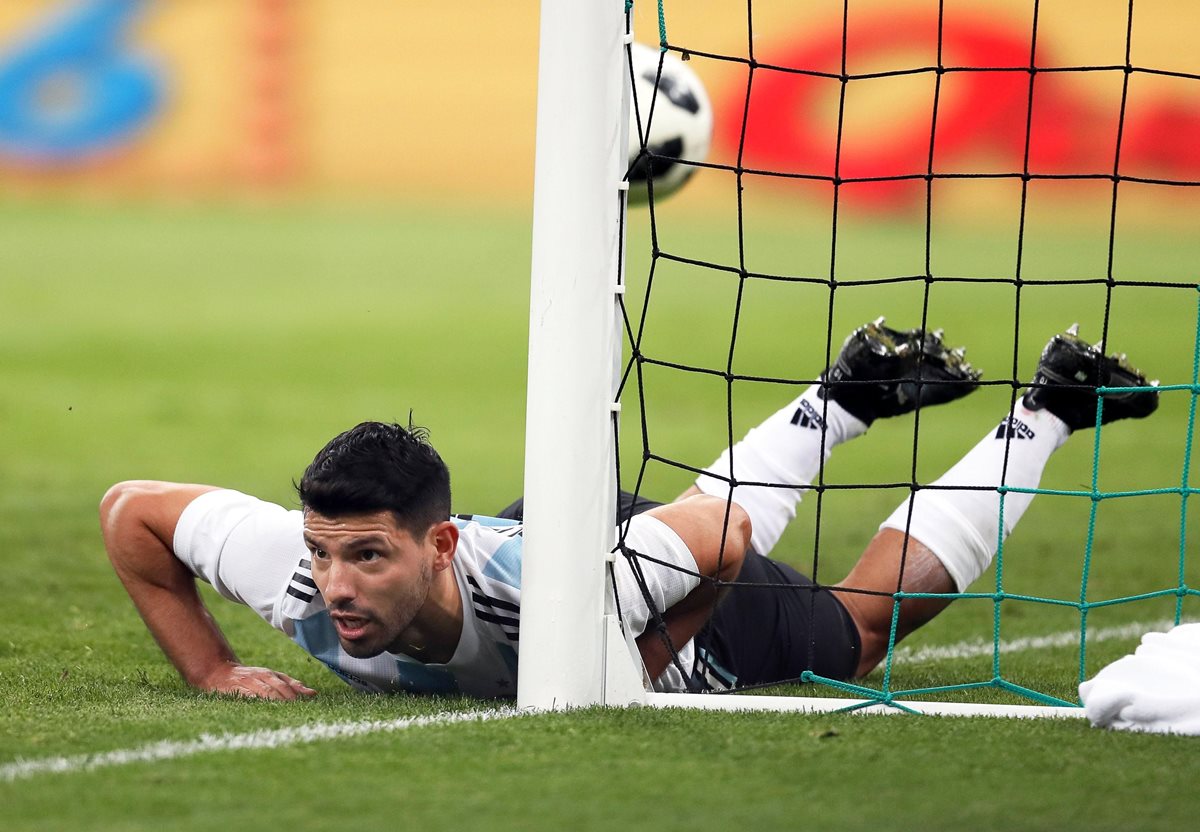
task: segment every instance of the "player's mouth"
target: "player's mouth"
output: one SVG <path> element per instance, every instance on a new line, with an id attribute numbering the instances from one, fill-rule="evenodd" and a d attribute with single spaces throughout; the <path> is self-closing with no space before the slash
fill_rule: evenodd
<path id="1" fill-rule="evenodd" d="M 370 623 L 370 619 L 366 617 L 344 613 L 332 613 L 331 617 L 340 638 L 352 642 L 362 639 Z"/>

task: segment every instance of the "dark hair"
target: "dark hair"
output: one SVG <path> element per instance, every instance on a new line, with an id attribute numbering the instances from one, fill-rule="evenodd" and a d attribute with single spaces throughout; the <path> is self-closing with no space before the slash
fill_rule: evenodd
<path id="1" fill-rule="evenodd" d="M 437 452 L 429 443 L 427 430 L 410 425 L 406 428 L 396 423 L 364 422 L 330 440 L 306 469 L 297 487 L 302 506 L 329 517 L 391 510 L 399 525 L 415 536 L 424 533 L 431 525 L 449 518 L 451 499 L 449 470 Z"/>

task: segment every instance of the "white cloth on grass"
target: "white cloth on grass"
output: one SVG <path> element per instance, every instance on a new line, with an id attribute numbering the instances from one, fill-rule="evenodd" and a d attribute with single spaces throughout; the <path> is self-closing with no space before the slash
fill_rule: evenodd
<path id="1" fill-rule="evenodd" d="M 1200 622 L 1180 625 L 1165 633 L 1147 633 L 1134 653 L 1117 660 L 1104 668 L 1093 678 L 1080 685 L 1080 696 L 1092 724 L 1098 727 L 1144 732 L 1200 735 Z"/>

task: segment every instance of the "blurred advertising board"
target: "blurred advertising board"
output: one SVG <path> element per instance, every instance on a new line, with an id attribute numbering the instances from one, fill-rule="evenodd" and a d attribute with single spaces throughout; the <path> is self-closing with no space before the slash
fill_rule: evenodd
<path id="1" fill-rule="evenodd" d="M 444 4 L 319 0 L 6 0 L 0 6 L 0 190 L 87 189 L 156 194 L 266 189 L 372 198 L 429 198 L 527 201 L 531 190 L 538 27 L 537 3 L 505 4 L 472 0 Z M 694 51 L 692 66 L 708 84 L 716 115 L 715 162 L 779 171 L 797 175 L 884 178 L 912 173 L 918 178 L 857 186 L 851 203 L 876 212 L 902 211 L 923 193 L 932 130 L 937 172 L 1010 171 L 1102 178 L 1112 174 L 1119 149 L 1121 175 L 1176 181 L 1200 179 L 1200 78 L 1200 54 L 1190 44 L 1200 14 L 1188 0 L 1137 3 L 1131 27 L 1126 0 L 1069 0 L 1039 5 L 1035 42 L 1034 3 L 1023 0 L 856 2 L 755 0 L 752 15 L 741 0 L 664 2 L 668 41 Z M 657 41 L 658 5 L 641 2 L 634 11 L 640 41 Z M 814 199 L 813 183 L 789 179 L 778 186 L 785 198 Z M 985 67 L 993 72 L 896 73 L 899 68 L 938 66 Z M 724 187 L 705 172 L 699 196 Z M 1030 97 L 1028 65 L 1032 53 L 1039 68 Z M 750 47 L 758 66 L 748 93 Z M 842 93 L 841 72 L 858 77 Z M 1125 73 L 1126 62 L 1155 72 Z M 777 71 L 771 67 L 804 68 L 808 73 Z"/>
<path id="2" fill-rule="evenodd" d="M 333 0 L 5 0 L 0 5 L 0 190 L 83 189 L 135 193 L 222 193 L 250 188 L 386 197 L 431 194 L 527 199 L 531 188 L 538 10 L 470 0 L 452 4 L 416 4 L 366 0 L 344 3 Z"/>

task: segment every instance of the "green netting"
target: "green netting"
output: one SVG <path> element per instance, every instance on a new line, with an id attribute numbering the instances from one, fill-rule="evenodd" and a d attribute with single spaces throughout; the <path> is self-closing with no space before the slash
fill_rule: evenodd
<path id="1" fill-rule="evenodd" d="M 1114 314 L 1113 293 L 1133 287 L 1187 294 L 1192 313 L 1190 381 L 1170 378 L 1155 388 L 1163 399 L 1188 398 L 1178 483 L 1146 488 L 1101 488 L 1104 395 L 1112 390 L 1099 387 L 1088 487 L 1027 489 L 998 485 L 1001 531 L 1008 494 L 1019 493 L 1089 502 L 1078 595 L 1068 598 L 1011 591 L 1006 581 L 1007 544 L 1001 532 L 995 562 L 993 591 L 940 594 L 895 592 L 890 646 L 877 684 L 851 684 L 806 672 L 795 682 L 904 709 L 903 700 L 992 690 L 1017 699 L 1052 705 L 1077 705 L 1077 701 L 1015 682 L 1003 649 L 1003 624 L 1017 609 L 1050 608 L 1074 613 L 1078 622 L 1077 681 L 1083 681 L 1087 671 L 1090 615 L 1096 610 L 1174 597 L 1174 623 L 1184 620 L 1185 599 L 1200 593 L 1187 585 L 1190 476 L 1197 396 L 1200 392 L 1200 295 L 1193 268 L 1188 279 L 1158 277 L 1149 263 L 1131 278 L 1117 268 L 1119 197 L 1134 187 L 1186 192 L 1200 185 L 1194 178 L 1155 176 L 1130 171 L 1122 158 L 1133 79 L 1168 76 L 1200 86 L 1200 75 L 1138 65 L 1132 61 L 1134 4 L 1130 1 L 1125 20 L 1125 56 L 1123 64 L 1065 66 L 1040 64 L 1038 3 L 1033 3 L 1027 50 L 1021 63 L 964 65 L 943 53 L 946 10 L 939 5 L 936 14 L 936 60 L 927 65 L 854 73 L 847 67 L 851 1 L 841 7 L 841 53 L 838 67 L 787 65 L 755 53 L 755 11 L 749 2 L 741 6 L 748 30 L 743 52 L 719 53 L 706 49 L 710 44 L 669 41 L 663 2 L 658 0 L 657 13 L 660 48 L 695 61 L 743 67 L 746 87 L 740 113 L 729 109 L 716 115 L 741 118 L 741 132 L 726 157 L 692 165 L 705 175 L 725 176 L 735 184 L 737 259 L 725 260 L 665 243 L 664 225 L 670 212 L 655 202 L 651 180 L 647 230 L 650 246 L 641 311 L 623 305 L 628 358 L 620 387 L 637 390 L 641 420 L 641 462 L 629 490 L 640 491 L 652 464 L 697 473 L 695 464 L 659 450 L 651 439 L 643 383 L 650 370 L 721 381 L 725 386 L 727 442 L 736 440 L 733 406 L 735 391 L 746 385 L 803 385 L 815 379 L 787 378 L 739 370 L 735 361 L 746 293 L 757 285 L 770 284 L 825 291 L 824 367 L 836 353 L 840 333 L 833 331 L 835 314 L 846 291 L 912 285 L 920 291 L 920 328 L 927 329 L 932 296 L 943 287 L 969 282 L 985 289 L 1007 286 L 1013 290 L 1012 375 L 984 382 L 1011 389 L 1010 408 L 1027 385 L 1018 372 L 1021 325 L 1032 287 L 1094 287 L 1103 292 L 1103 317 L 1097 342 L 1107 345 Z M 890 77 L 928 76 L 934 89 L 926 166 L 915 173 L 849 175 L 842 167 L 847 92 L 852 86 Z M 1074 173 L 1046 172 L 1031 163 L 1035 117 L 1035 89 L 1048 72 L 1058 77 L 1106 72 L 1122 81 L 1115 147 L 1104 171 Z M 1018 76 L 1026 83 L 1022 159 L 1016 169 L 944 170 L 938 166 L 935 140 L 944 85 L 950 77 L 991 77 L 1000 72 Z M 949 598 L 960 603 L 991 604 L 991 674 L 942 684 L 903 688 L 895 687 L 896 631 L 902 602 L 922 598 Z M 938 271 L 932 263 L 937 224 L 935 187 L 965 180 L 1014 183 L 1021 191 L 1014 266 L 1010 274 L 973 278 Z M 1174 584 L 1112 597 L 1091 597 L 1100 511 L 1115 501 L 1178 496 L 1178 545 Z M 755 83 L 781 77 L 837 84 L 832 170 L 793 169 L 769 170 L 756 166 L 747 151 L 748 122 L 755 105 Z M 1030 277 L 1025 273 L 1028 239 L 1035 229 L 1029 210 L 1031 186 L 1073 180 L 1110 187 L 1105 266 L 1077 277 Z M 870 277 L 853 275 L 839 263 L 839 233 L 844 230 L 842 200 L 852 187 L 890 182 L 921 189 L 924 195 L 918 234 L 924 237 L 924 270 L 916 274 L 902 270 Z M 743 192 L 765 179 L 778 184 L 826 185 L 831 193 L 827 271 L 821 273 L 809 266 L 758 272 L 748 266 L 749 226 Z M 723 276 L 735 282 L 731 340 L 723 366 L 657 356 L 646 344 L 647 323 L 668 267 Z M 910 482 L 831 484 L 822 470 L 807 499 L 816 500 L 816 526 L 812 573 L 818 572 L 824 498 L 838 489 L 903 488 L 920 489 L 918 431 L 914 430 Z M 654 161 L 688 165 L 666 155 L 643 140 L 642 155 Z M 810 208 L 797 213 L 807 228 L 821 222 Z M 627 19 L 632 19 L 633 3 L 626 3 Z M 643 219 L 630 214 L 630 228 Z M 872 128 L 885 133 L 890 125 L 880 124 Z"/>

